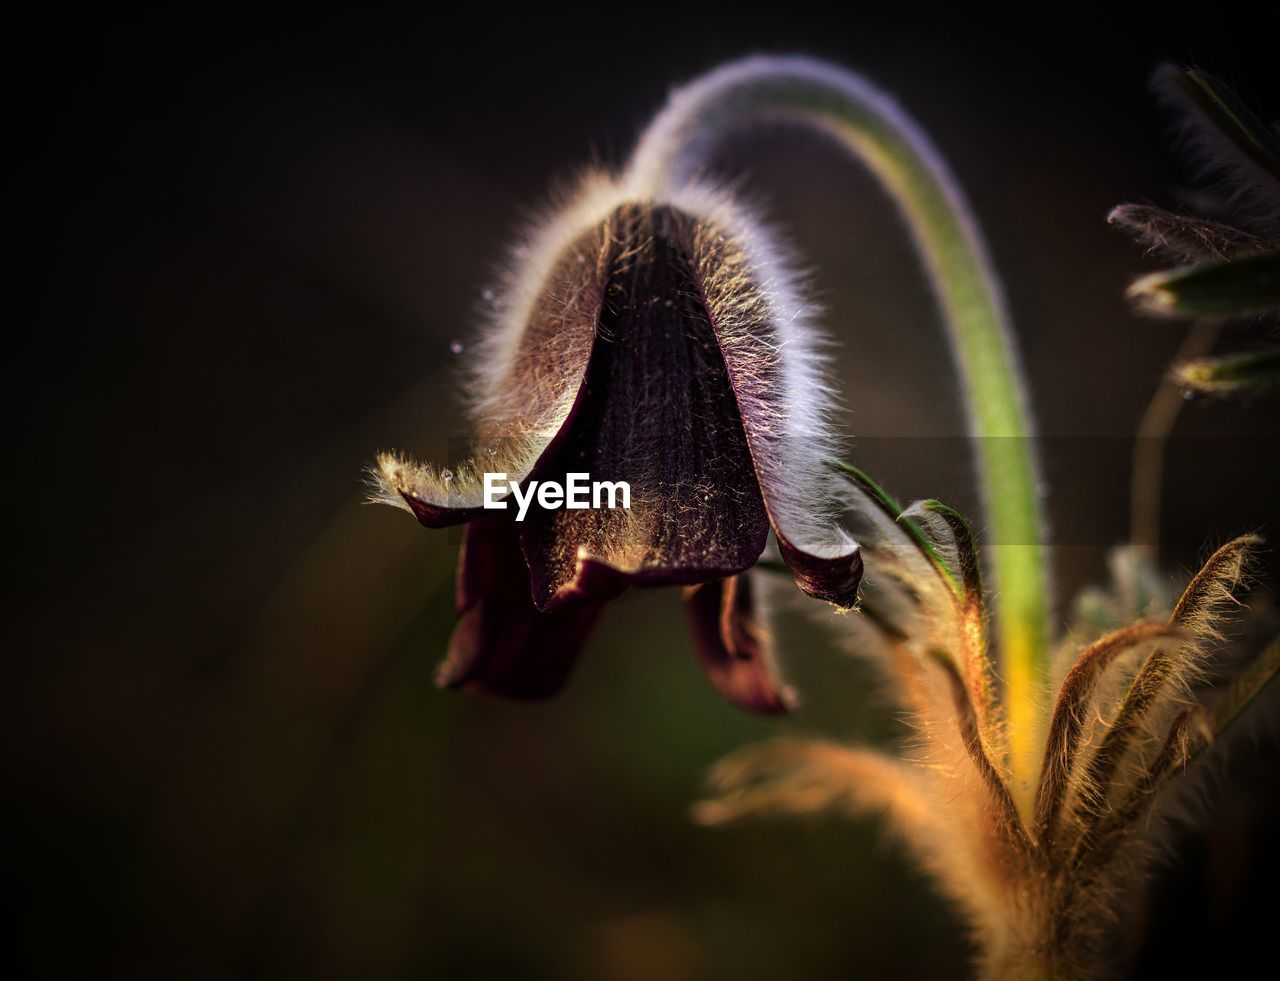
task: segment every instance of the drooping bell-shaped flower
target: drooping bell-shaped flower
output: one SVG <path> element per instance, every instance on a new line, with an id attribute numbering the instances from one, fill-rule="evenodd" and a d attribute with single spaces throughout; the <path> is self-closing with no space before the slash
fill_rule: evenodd
<path id="1" fill-rule="evenodd" d="M 845 609 L 853 606 L 862 567 L 858 547 L 837 523 L 830 466 L 832 440 L 819 342 L 784 256 L 771 236 L 726 196 L 699 187 L 657 196 L 598 175 L 520 247 L 473 364 L 476 456 L 446 471 L 386 453 L 377 462 L 378 499 L 411 510 L 427 528 L 467 522 L 457 582 L 458 625 L 440 675 L 441 684 L 527 697 L 547 696 L 559 688 L 602 604 L 629 586 L 686 585 L 699 648 L 712 681 L 732 700 L 760 711 L 782 711 L 787 701 L 751 612 L 751 586 L 738 576 L 760 559 L 770 529 L 801 590 Z M 583 472 L 593 481 L 628 482 L 630 508 L 529 508 L 520 522 L 513 509 L 484 509 L 484 473 L 503 473 L 525 488 Z"/>

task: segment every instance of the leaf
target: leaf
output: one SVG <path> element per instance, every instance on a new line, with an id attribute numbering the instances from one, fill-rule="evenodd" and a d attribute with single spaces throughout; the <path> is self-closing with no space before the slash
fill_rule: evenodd
<path id="1" fill-rule="evenodd" d="M 929 652 L 932 659 L 943 671 L 951 690 L 956 719 L 962 743 L 990 797 L 992 815 L 995 819 L 993 829 L 1000 840 L 1018 851 L 1025 849 L 1030 843 L 1010 791 L 989 757 L 983 741 L 979 718 L 962 674 L 952 657 L 945 651 L 932 648 Z"/>
<path id="2" fill-rule="evenodd" d="M 1208 193 L 1218 207 L 1228 208 L 1237 223 L 1267 235 L 1280 229 L 1280 141 L 1220 79 L 1199 70 L 1183 71 L 1167 64 L 1158 71 L 1153 81 L 1157 95 L 1177 113 L 1182 128 L 1179 143 L 1200 170 L 1200 176 L 1214 182 Z"/>
<path id="3" fill-rule="evenodd" d="M 1035 824 L 1042 843 L 1048 844 L 1074 769 L 1082 731 L 1098 680 L 1106 669 L 1119 656 L 1141 644 L 1158 639 L 1177 640 L 1182 632 L 1170 624 L 1140 623 L 1108 633 L 1085 649 L 1060 686 L 1048 733 L 1040 783 L 1035 800 Z"/>
<path id="4" fill-rule="evenodd" d="M 1175 364 L 1170 371 L 1170 380 L 1186 392 L 1217 396 L 1227 396 L 1257 392 L 1280 384 L 1280 349 L 1267 351 L 1191 359 Z"/>
<path id="5" fill-rule="evenodd" d="M 1244 577 L 1251 551 L 1262 542 L 1258 535 L 1239 536 L 1217 549 L 1187 585 L 1168 622 L 1186 633 L 1192 640 L 1172 647 L 1157 647 L 1147 658 L 1131 682 L 1110 726 L 1082 774 L 1080 808 L 1083 833 L 1078 849 L 1089 846 L 1108 808 L 1107 794 L 1110 781 L 1143 722 L 1157 705 L 1180 697 L 1186 681 L 1202 658 L 1204 643 L 1220 638 L 1220 630 L 1226 611 L 1240 603 L 1234 596 Z"/>
<path id="6" fill-rule="evenodd" d="M 1280 672 L 1280 636 L 1250 662 L 1241 674 L 1209 711 L 1198 705 L 1189 706 L 1175 718 L 1160 752 L 1151 760 L 1139 777 L 1128 801 L 1109 815 L 1104 826 L 1098 827 L 1093 837 L 1097 845 L 1087 859 L 1093 865 L 1103 864 L 1111 858 L 1124 830 L 1134 824 L 1152 801 L 1171 771 L 1188 766 L 1197 755 L 1211 745 L 1240 715 Z"/>
<path id="7" fill-rule="evenodd" d="M 1176 213 L 1156 206 L 1133 204 L 1123 204 L 1114 208 L 1107 217 L 1108 223 L 1117 226 L 1150 250 L 1161 252 L 1176 260 L 1195 262 L 1212 259 L 1227 259 L 1266 248 L 1266 243 L 1258 237 L 1229 225 L 1195 216 Z"/>
<path id="8" fill-rule="evenodd" d="M 1202 118 L 1215 129 L 1220 140 L 1267 173 L 1280 180 L 1280 141 L 1221 79 L 1199 69 L 1180 70 L 1167 65 L 1156 82 L 1165 84 L 1174 96 L 1197 110 Z"/>
<path id="9" fill-rule="evenodd" d="M 877 505 L 896 522 L 902 512 L 900 505 L 881 488 L 863 471 L 849 463 L 837 460 L 831 462 L 834 467 L 842 473 L 852 478 L 855 483 L 874 500 Z"/>
<path id="10" fill-rule="evenodd" d="M 1212 727 L 1214 732 L 1219 734 L 1226 730 L 1280 672 L 1280 637 L 1276 637 L 1260 654 L 1256 656 L 1228 689 L 1214 704 L 1212 710 Z"/>
<path id="11" fill-rule="evenodd" d="M 1218 548 L 1195 574 L 1179 599 L 1169 621 L 1206 639 L 1220 638 L 1218 627 L 1225 614 L 1240 604 L 1234 595 L 1241 584 L 1253 554 L 1263 543 L 1261 536 L 1251 534 L 1238 536 Z"/>
<path id="12" fill-rule="evenodd" d="M 901 507 L 866 474 L 858 468 L 843 461 L 831 461 L 832 466 L 845 475 L 893 521 L 903 529 L 912 542 L 929 561 L 954 595 L 962 596 L 962 587 L 934 543 L 917 522 L 907 515 Z"/>
<path id="13" fill-rule="evenodd" d="M 841 809 L 857 815 L 873 810 L 887 813 L 909 831 L 933 822 L 932 810 L 907 764 L 872 750 L 821 741 L 780 739 L 743 748 L 716 764 L 709 775 L 709 784 L 716 797 L 695 803 L 693 815 L 697 823 L 717 826 L 747 816 L 770 814 L 808 814 L 828 809 Z"/>
<path id="14" fill-rule="evenodd" d="M 1160 750 L 1139 772 L 1127 799 L 1107 813 L 1091 834 L 1091 848 L 1081 856 L 1076 866 L 1078 871 L 1085 873 L 1106 865 L 1115 857 L 1127 831 L 1134 827 L 1155 799 L 1164 782 L 1174 771 L 1185 769 L 1197 754 L 1212 744 L 1214 734 L 1209 714 L 1202 706 L 1192 705 L 1180 712 L 1173 721 Z"/>
<path id="15" fill-rule="evenodd" d="M 1158 316 L 1177 317 L 1212 315 L 1242 315 L 1280 308 L 1280 252 L 1269 252 L 1222 261 L 1212 261 L 1189 267 L 1149 274 L 1133 282 L 1127 290 L 1127 297 L 1140 311 Z"/>
<path id="16" fill-rule="evenodd" d="M 1162 748 L 1141 773 L 1127 802 L 1109 815 L 1106 826 L 1098 828 L 1094 839 L 1102 844 L 1090 861 L 1103 863 L 1110 858 L 1107 842 L 1114 846 L 1123 830 L 1136 822 L 1170 773 L 1177 768 L 1184 768 L 1230 726 L 1275 677 L 1280 668 L 1280 638 L 1276 638 L 1250 662 L 1243 672 L 1209 711 L 1198 705 L 1189 706 L 1174 719 Z"/>
<path id="17" fill-rule="evenodd" d="M 929 499 L 915 502 L 903 512 L 899 519 L 903 522 L 912 521 L 930 540 L 936 552 L 946 563 L 953 577 L 959 581 L 964 601 L 981 609 L 983 604 L 983 587 L 978 558 L 978 553 L 971 526 L 967 519 L 957 511 L 936 500 Z"/>
<path id="18" fill-rule="evenodd" d="M 960 590 L 953 594 L 962 627 L 962 670 L 980 722 L 985 727 L 991 719 L 994 699 L 994 667 L 991 662 L 987 643 L 988 625 L 977 548 L 969 522 L 957 511 L 935 500 L 917 501 L 903 513 L 902 520 L 912 520 L 931 541 L 936 555 L 945 563 L 952 576 L 951 581 L 960 583 Z"/>

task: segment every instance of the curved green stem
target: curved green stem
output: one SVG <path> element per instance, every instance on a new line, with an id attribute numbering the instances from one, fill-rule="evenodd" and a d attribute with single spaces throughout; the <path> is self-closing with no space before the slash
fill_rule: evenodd
<path id="1" fill-rule="evenodd" d="M 755 57 L 729 64 L 677 91 L 641 138 L 626 178 L 638 188 L 660 192 L 702 178 L 715 148 L 731 132 L 772 117 L 805 123 L 835 138 L 874 173 L 895 201 L 907 223 L 943 313 L 961 378 L 987 519 L 987 561 L 996 585 L 996 612 L 1016 785 L 1031 786 L 1038 729 L 1034 698 L 1043 675 L 1047 644 L 1048 584 L 1044 526 L 1032 424 L 1004 304 L 973 217 L 951 174 L 923 132 L 883 93 L 852 73 L 806 58 Z"/>

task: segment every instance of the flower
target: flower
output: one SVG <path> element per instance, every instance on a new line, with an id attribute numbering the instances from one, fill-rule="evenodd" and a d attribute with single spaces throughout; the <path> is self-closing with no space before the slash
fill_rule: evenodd
<path id="1" fill-rule="evenodd" d="M 1120 908 L 1139 894 L 1161 825 L 1146 818 L 1167 803 L 1167 789 L 1280 669 L 1280 641 L 1270 644 L 1223 697 L 1202 705 L 1196 682 L 1219 643 L 1257 537 L 1238 538 L 1216 551 L 1169 611 L 1156 611 L 1148 550 L 1124 550 L 1116 595 L 1093 607 L 1107 622 L 1081 621 L 1052 649 L 1042 517 L 1021 373 L 999 292 L 972 215 L 934 147 L 887 95 L 854 74 L 809 59 L 760 57 L 730 63 L 676 91 L 642 138 L 625 178 L 594 177 L 527 245 L 489 330 L 474 379 L 481 454 L 454 472 L 383 456 L 377 474 L 379 498 L 409 509 L 430 527 L 468 521 L 458 579 L 459 623 L 441 676 L 444 683 L 521 695 L 546 695 L 559 686 L 602 603 L 629 585 L 685 584 L 692 625 L 712 681 L 735 702 L 770 712 L 786 708 L 764 629 L 773 597 L 742 573 L 760 558 L 770 528 L 800 590 L 848 610 L 860 581 L 863 553 L 840 525 L 837 503 L 857 522 L 871 571 L 857 615 L 839 621 L 854 650 L 882 669 L 916 738 L 903 757 L 827 742 L 784 741 L 746 749 L 716 769 L 717 796 L 697 809 L 709 824 L 760 811 L 883 810 L 973 926 L 988 976 L 1092 977 L 1109 967 L 1106 948 Z M 903 510 L 858 470 L 835 459 L 812 329 L 775 242 L 726 196 L 687 182 L 705 169 L 725 134 L 766 118 L 794 120 L 833 137 L 874 172 L 906 217 L 952 339 L 978 454 L 998 597 L 985 596 L 977 548 L 965 518 L 934 500 Z M 527 524 L 481 511 L 482 473 L 492 467 L 531 482 L 577 472 L 633 484 L 636 510 L 628 512 L 537 512 Z M 1267 297 L 1275 267 L 1251 254 L 1176 289 L 1176 302 Z M 1250 239 L 1191 222 L 1182 237 L 1251 250 Z M 1243 118 L 1211 85 L 1196 81 L 1215 126 Z M 1157 215 L 1148 227 L 1174 244 L 1177 228 Z M 1042 668 L 1056 651 L 1054 678 Z"/>
<path id="2" fill-rule="evenodd" d="M 860 550 L 836 521 L 828 414 L 832 398 L 822 376 L 821 345 L 786 258 L 771 235 L 724 194 L 701 187 L 659 192 L 598 174 L 519 247 L 488 324 L 471 374 L 478 453 L 449 471 L 383 453 L 375 471 L 375 499 L 408 509 L 428 528 L 467 522 L 457 577 L 458 624 L 439 675 L 440 684 L 524 697 L 546 697 L 560 688 L 603 603 L 630 586 L 689 586 L 690 611 L 704 664 L 717 687 L 734 702 L 764 712 L 782 711 L 789 701 L 753 620 L 751 587 L 740 575 L 760 558 L 770 529 L 801 590 L 845 609 L 852 608 L 861 572 Z M 507 511 L 483 510 L 483 473 L 505 472 L 518 482 L 560 480 L 569 472 L 586 472 L 596 481 L 628 481 L 631 509 L 531 509 L 520 523 Z"/>

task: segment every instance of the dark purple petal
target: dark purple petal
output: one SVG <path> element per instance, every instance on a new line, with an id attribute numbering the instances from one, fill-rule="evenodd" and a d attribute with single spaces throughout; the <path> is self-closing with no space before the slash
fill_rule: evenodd
<path id="1" fill-rule="evenodd" d="M 771 715 L 782 714 L 794 707 L 794 694 L 778 677 L 776 665 L 764 632 L 758 621 L 754 607 L 750 574 L 745 574 L 691 588 L 686 594 L 686 611 L 703 667 L 715 687 L 730 701 L 750 711 Z"/>
<path id="2" fill-rule="evenodd" d="M 775 528 L 780 554 L 795 578 L 797 586 L 809 596 L 830 602 L 844 609 L 851 609 L 855 604 L 863 572 L 863 562 L 859 547 L 855 544 L 850 551 L 829 558 L 795 546 L 779 531 Z"/>
<path id="3" fill-rule="evenodd" d="M 564 483 L 567 472 L 588 473 L 593 481 L 626 481 L 630 486 L 630 509 L 530 509 L 520 532 L 537 606 L 545 610 L 565 595 L 598 595 L 593 577 L 608 594 L 627 581 L 639 585 L 689 584 L 727 576 L 753 565 L 764 548 L 769 526 L 736 400 L 688 256 L 691 219 L 667 208 L 622 207 L 611 219 L 616 254 L 584 385 L 566 425 L 532 477 Z"/>
<path id="4" fill-rule="evenodd" d="M 426 528 L 443 528 L 467 522 L 480 517 L 483 512 L 483 507 L 452 507 L 436 502 L 427 501 L 408 491 L 401 491 L 401 496 L 420 523 Z"/>
<path id="5" fill-rule="evenodd" d="M 785 266 L 778 266 L 779 246 L 759 227 L 736 238 L 702 227 L 691 238 L 694 269 L 735 398 L 762 499 L 785 560 L 803 592 L 846 608 L 853 607 L 863 567 L 857 546 L 838 522 L 838 489 L 828 461 L 837 454 L 827 420 L 831 399 L 821 367 L 824 356 L 814 339 L 818 329 L 807 321 L 806 306 L 793 293 Z"/>
<path id="6" fill-rule="evenodd" d="M 475 374 L 482 391 L 477 395 L 478 423 L 473 456 L 446 469 L 418 463 L 395 454 L 380 454 L 374 476 L 376 501 L 397 504 L 402 500 L 424 526 L 438 528 L 471 520 L 483 512 L 485 472 L 506 473 L 511 480 L 524 481 L 553 445 L 581 391 L 604 300 L 610 261 L 617 244 L 611 245 L 607 223 L 582 233 L 553 261 L 539 287 L 538 297 L 525 309 L 509 311 L 510 320 L 496 327 L 494 338 L 476 354 L 486 361 Z"/>
<path id="7" fill-rule="evenodd" d="M 601 608 L 601 603 L 569 599 L 550 612 L 539 612 L 531 602 L 528 576 L 514 523 L 505 515 L 491 514 L 467 526 L 460 556 L 457 584 L 457 608 L 460 618 L 452 636 L 447 656 L 437 672 L 438 685 L 528 699 L 548 698 L 561 688 Z"/>

